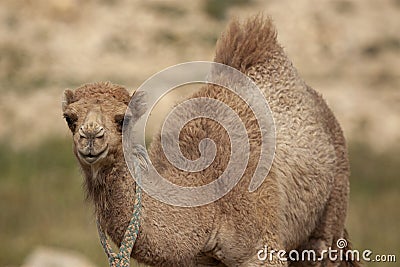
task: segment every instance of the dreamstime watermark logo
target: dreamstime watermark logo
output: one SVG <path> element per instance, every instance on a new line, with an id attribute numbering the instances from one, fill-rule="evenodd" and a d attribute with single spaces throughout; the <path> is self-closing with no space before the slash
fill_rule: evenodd
<path id="1" fill-rule="evenodd" d="M 267 244 L 257 252 L 257 256 L 260 261 L 277 262 L 285 262 L 289 261 L 294 262 L 300 261 L 313 262 L 328 260 L 334 262 L 338 261 L 355 262 L 396 262 L 396 255 L 392 254 L 384 255 L 373 255 L 372 250 L 365 250 L 361 251 L 348 248 L 348 243 L 346 239 L 341 238 L 336 241 L 336 248 L 329 247 L 318 252 L 314 250 L 304 250 L 300 251 L 294 250 L 289 251 L 281 250 L 276 250 L 269 248 Z"/>
<path id="2" fill-rule="evenodd" d="M 200 97 L 189 99 L 178 105 L 168 114 L 162 126 L 161 133 L 161 143 L 163 151 L 170 164 L 179 169 L 186 172 L 199 172 L 209 167 L 214 160 L 217 151 L 215 142 L 207 137 L 197 145 L 201 155 L 196 161 L 185 158 L 179 146 L 179 135 L 183 127 L 191 121 L 200 118 L 206 118 L 218 123 L 224 128 L 230 139 L 230 148 L 229 162 L 223 173 L 211 183 L 196 187 L 186 187 L 173 184 L 159 173 L 150 162 L 147 171 L 138 183 L 147 194 L 165 203 L 177 206 L 192 207 L 208 204 L 224 196 L 237 184 L 242 177 L 249 161 L 250 151 L 250 146 L 245 124 L 231 107 L 215 98 Z M 180 86 L 195 83 L 213 84 L 226 88 L 242 99 L 252 111 L 258 125 L 261 136 L 260 154 L 257 166 L 248 188 L 250 192 L 255 191 L 262 183 L 267 176 L 273 160 L 275 149 L 275 126 L 271 111 L 265 97 L 258 87 L 248 76 L 229 66 L 213 62 L 189 62 L 170 67 L 152 76 L 141 85 L 136 92 L 146 92 L 147 111 L 138 121 L 131 125 L 124 125 L 123 144 L 124 154 L 127 165 L 132 175 L 134 168 L 134 161 L 132 160 L 134 139 L 138 133 L 143 133 L 141 140 L 134 140 L 145 147 L 145 127 L 150 114 L 158 101 L 170 91 Z M 135 110 L 135 93 L 131 100 L 128 110 Z"/>

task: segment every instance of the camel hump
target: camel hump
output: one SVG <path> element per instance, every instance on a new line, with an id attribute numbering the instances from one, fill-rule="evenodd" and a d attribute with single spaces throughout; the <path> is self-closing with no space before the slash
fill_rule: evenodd
<path id="1" fill-rule="evenodd" d="M 236 19 L 232 20 L 226 30 L 221 36 L 217 42 L 216 53 L 214 61 L 220 63 L 233 67 L 243 72 L 244 72 L 249 68 L 256 65 L 265 63 L 271 56 L 277 52 L 282 52 L 282 48 L 277 41 L 277 33 L 271 18 L 266 18 L 262 15 L 258 15 L 249 19 L 243 23 L 241 23 Z"/>

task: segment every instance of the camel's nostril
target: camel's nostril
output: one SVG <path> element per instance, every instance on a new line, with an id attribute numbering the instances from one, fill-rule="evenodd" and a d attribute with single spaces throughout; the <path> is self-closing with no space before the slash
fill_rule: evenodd
<path id="1" fill-rule="evenodd" d="M 87 136 L 84 131 L 83 127 L 82 125 L 79 129 L 79 131 L 78 131 L 81 138 L 87 138 Z"/>
<path id="2" fill-rule="evenodd" d="M 104 137 L 104 133 L 105 133 L 103 126 L 102 128 L 101 126 L 98 132 L 95 136 L 96 139 L 102 139 Z"/>

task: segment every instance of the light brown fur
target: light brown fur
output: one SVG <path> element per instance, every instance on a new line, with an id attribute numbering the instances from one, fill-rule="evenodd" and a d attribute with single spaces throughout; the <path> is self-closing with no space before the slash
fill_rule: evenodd
<path id="1" fill-rule="evenodd" d="M 276 154 L 270 172 L 261 187 L 253 193 L 248 192 L 248 185 L 256 166 L 260 152 L 260 133 L 254 115 L 246 104 L 228 90 L 212 85 L 205 86 L 192 96 L 214 98 L 224 102 L 234 109 L 244 122 L 249 136 L 251 153 L 249 163 L 242 179 L 232 191 L 218 201 L 204 206 L 192 208 L 175 207 L 160 202 L 144 193 L 139 236 L 131 256 L 143 263 L 156 266 L 269 266 L 267 262 L 257 260 L 257 253 L 265 244 L 276 250 L 307 249 L 321 250 L 330 246 L 334 247 L 337 239 L 346 236 L 344 228 L 349 192 L 349 167 L 345 142 L 340 126 L 321 96 L 304 83 L 276 40 L 276 32 L 270 20 L 257 17 L 242 25 L 234 20 L 218 43 L 215 61 L 238 69 L 253 79 L 265 95 L 273 114 L 276 125 Z M 74 91 L 66 90 L 63 110 L 73 132 L 76 154 L 84 172 L 87 196 L 95 205 L 101 224 L 116 244 L 120 243 L 132 214 L 134 194 L 134 181 L 130 176 L 123 157 L 119 121 L 124 112 L 130 97 L 124 88 L 107 83 L 96 83 L 82 86 Z M 183 172 L 170 165 L 163 154 L 159 136 L 155 137 L 150 148 L 149 155 L 156 169 L 165 177 L 176 184 L 193 186 L 207 183 L 218 177 L 225 170 L 230 152 L 229 139 L 223 128 L 215 122 L 203 118 L 192 121 L 183 128 L 180 134 L 180 149 L 185 156 L 191 159 L 199 158 L 198 143 L 206 137 L 215 141 L 217 145 L 217 156 L 209 168 L 197 173 Z M 93 128 L 99 133 L 100 125 L 106 130 L 100 138 L 98 152 L 108 144 L 108 155 L 92 165 L 85 162 L 79 155 L 78 149 L 84 141 L 76 129 L 84 123 L 90 109 L 99 113 Z M 350 262 L 334 263 L 325 260 L 315 266 L 352 266 Z M 142 104 L 138 102 L 132 113 L 136 118 L 143 114 Z M 289 266 L 309 266 L 304 262 L 296 262 Z M 276 262 L 277 266 L 288 266 L 290 263 Z"/>

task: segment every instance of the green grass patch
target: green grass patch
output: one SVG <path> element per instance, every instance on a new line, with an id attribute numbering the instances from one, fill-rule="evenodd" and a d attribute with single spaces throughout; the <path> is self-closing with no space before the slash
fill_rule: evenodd
<path id="1" fill-rule="evenodd" d="M 240 5 L 252 4 L 253 0 L 207 0 L 205 1 L 204 2 L 204 12 L 210 16 L 211 17 L 217 20 L 222 20 L 226 18 L 226 14 L 230 7 Z"/>
<path id="2" fill-rule="evenodd" d="M 379 153 L 373 151 L 368 145 L 357 143 L 350 144 L 349 152 L 352 175 L 351 173 L 352 192 L 356 195 L 371 196 L 371 195 L 384 194 L 395 191 L 395 192 L 399 193 L 400 185 L 400 174 L 399 170 L 400 162 L 400 153 L 396 150 Z"/>
<path id="3" fill-rule="evenodd" d="M 73 154 L 71 140 L 52 139 L 32 149 L 15 151 L 6 143 L 0 143 L 0 167 L 2 174 L 0 181 L 0 227 L 3 231 L 0 231 L 0 266 L 10 266 L 21 265 L 25 257 L 36 247 L 42 245 L 66 248 L 81 252 L 100 266 L 106 266 L 105 256 L 99 244 L 91 209 L 89 205 L 85 203 L 82 188 L 82 178 Z"/>
<path id="4" fill-rule="evenodd" d="M 400 243 L 398 225 L 400 218 L 400 214 L 397 203 L 400 203 L 400 174 L 399 170 L 400 162 L 400 153 L 395 149 L 381 153 L 374 152 L 368 145 L 357 143 L 350 144 L 349 152 L 352 172 L 351 177 L 351 195 L 347 226 L 355 249 L 363 250 L 368 249 L 373 251 L 374 255 L 379 254 L 396 254 L 400 249 Z M 366 263 L 366 266 L 392 266 L 394 263 L 372 263 Z M 400 255 L 396 255 L 398 259 Z"/>
<path id="5" fill-rule="evenodd" d="M 152 11 L 158 12 L 157 13 L 157 14 L 169 17 L 173 17 L 178 18 L 183 16 L 186 15 L 187 11 L 182 7 L 181 6 L 173 5 L 162 3 L 151 3 L 146 6 Z"/>

